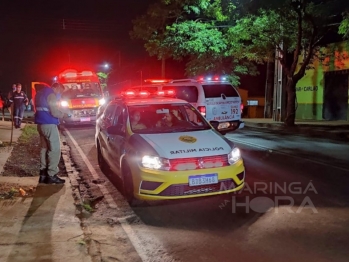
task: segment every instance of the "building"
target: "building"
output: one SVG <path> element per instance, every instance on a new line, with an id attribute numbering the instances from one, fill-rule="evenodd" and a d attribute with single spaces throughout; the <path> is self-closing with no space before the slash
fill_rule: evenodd
<path id="1" fill-rule="evenodd" d="M 349 121 L 349 102 L 348 98 L 349 86 L 349 42 L 342 42 L 338 43 L 334 43 L 322 48 L 316 59 L 314 59 L 313 63 L 306 72 L 305 76 L 299 80 L 296 86 L 297 102 L 296 120 L 344 120 Z"/>

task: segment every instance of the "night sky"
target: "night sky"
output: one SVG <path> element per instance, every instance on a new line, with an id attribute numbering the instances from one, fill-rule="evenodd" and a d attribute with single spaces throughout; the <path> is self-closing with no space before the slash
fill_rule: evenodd
<path id="1" fill-rule="evenodd" d="M 31 81 L 42 81 L 51 84 L 53 77 L 63 70 L 69 68 L 85 70 L 103 71 L 103 63 L 111 63 L 113 72 L 110 78 L 111 82 L 115 83 L 129 79 L 140 79 L 141 71 L 143 78 L 156 78 L 161 76 L 161 63 L 155 58 L 150 58 L 144 49 L 142 42 L 130 39 L 129 32 L 132 28 L 132 19 L 146 12 L 148 5 L 155 0 L 84 0 L 56 1 L 32 0 L 28 1 L 20 0 L 9 0 L 0 2 L 0 91 L 8 91 L 13 83 L 20 82 L 25 87 L 22 89 L 29 91 Z M 177 62 L 170 61 L 166 65 L 166 77 L 173 78 L 184 77 L 184 65 Z"/>
<path id="2" fill-rule="evenodd" d="M 82 1 L 42 1 L 37 0 L 23 1 L 1 1 L 0 8 L 0 33 L 1 37 L 0 44 L 0 88 L 4 91 L 8 90 L 14 82 L 18 82 L 30 86 L 30 81 L 41 81 L 50 82 L 55 75 L 66 68 L 87 69 L 102 71 L 104 62 L 112 63 L 113 75 L 122 74 L 124 76 L 139 77 L 139 70 L 143 70 L 145 78 L 147 73 L 160 74 L 160 62 L 153 58 L 149 58 L 141 42 L 130 39 L 129 32 L 132 28 L 132 19 L 145 12 L 150 0 L 132 0 L 122 1 L 110 0 L 90 1 L 86 0 Z"/>

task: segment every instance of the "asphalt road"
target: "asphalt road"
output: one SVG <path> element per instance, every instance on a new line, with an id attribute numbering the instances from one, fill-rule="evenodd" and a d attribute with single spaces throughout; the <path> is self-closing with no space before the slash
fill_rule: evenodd
<path id="1" fill-rule="evenodd" d="M 131 241 L 140 257 L 144 260 L 137 244 L 144 243 L 148 251 L 156 258 L 160 243 L 162 254 L 174 260 L 187 261 L 336 261 L 348 261 L 349 253 L 348 245 L 349 241 L 349 160 L 349 146 L 336 142 L 293 136 L 278 136 L 245 129 L 226 136 L 233 140 L 242 151 L 246 169 L 246 187 L 240 195 L 233 194 L 214 197 L 175 201 L 153 206 L 131 208 L 140 223 L 129 223 L 126 235 L 132 229 L 131 237 L 143 240 L 143 242 Z M 94 140 L 95 126 L 72 127 L 63 132 L 73 152 L 73 158 L 81 173 L 90 174 L 93 168 L 93 178 L 97 176 L 106 181 L 105 186 L 110 190 L 113 203 L 117 204 L 120 217 L 129 214 L 129 208 L 116 189 L 117 183 L 112 176 L 106 179 L 98 167 Z"/>

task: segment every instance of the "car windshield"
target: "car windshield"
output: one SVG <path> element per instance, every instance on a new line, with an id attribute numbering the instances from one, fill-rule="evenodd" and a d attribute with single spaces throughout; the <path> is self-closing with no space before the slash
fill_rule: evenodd
<path id="1" fill-rule="evenodd" d="M 130 124 L 133 132 L 145 134 L 162 133 L 186 132 L 211 129 L 211 127 L 199 112 L 190 104 L 179 104 L 159 104 L 145 105 L 129 106 L 128 108 Z"/>
<path id="2" fill-rule="evenodd" d="M 205 84 L 207 85 L 203 85 L 203 88 L 205 93 L 205 97 L 208 98 L 212 98 L 221 97 L 223 93 L 226 97 L 239 97 L 239 95 L 235 88 L 232 85 L 228 84 Z"/>
<path id="3" fill-rule="evenodd" d="M 99 97 L 102 95 L 100 87 L 98 83 L 66 83 L 68 84 L 64 84 L 65 88 L 65 90 L 62 95 L 62 98 L 78 98 L 95 97 Z"/>

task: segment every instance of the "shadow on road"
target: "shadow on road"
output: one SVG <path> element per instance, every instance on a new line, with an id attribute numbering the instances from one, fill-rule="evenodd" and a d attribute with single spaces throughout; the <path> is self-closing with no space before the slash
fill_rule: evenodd
<path id="1" fill-rule="evenodd" d="M 65 187 L 62 185 L 39 185 L 37 187 L 30 206 L 25 216 L 15 242 L 14 243 L 13 248 L 7 260 L 8 262 L 21 261 L 52 261 L 52 256 L 53 252 L 52 247 L 51 238 L 53 219 L 58 201 L 65 192 Z"/>

